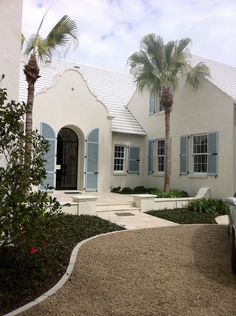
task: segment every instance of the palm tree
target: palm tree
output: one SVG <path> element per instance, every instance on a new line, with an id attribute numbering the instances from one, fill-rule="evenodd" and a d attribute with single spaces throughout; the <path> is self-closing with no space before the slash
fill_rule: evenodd
<path id="1" fill-rule="evenodd" d="M 77 28 L 76 23 L 72 20 L 66 15 L 62 17 L 59 21 L 52 29 L 46 37 L 47 38 L 42 38 L 39 34 L 42 25 L 46 14 L 45 14 L 39 26 L 37 33 L 32 35 L 29 39 L 26 44 L 25 54 L 29 57 L 28 63 L 24 66 L 24 72 L 28 86 L 28 93 L 26 107 L 27 107 L 25 132 L 27 134 L 31 132 L 33 123 L 32 121 L 32 117 L 34 98 L 35 84 L 38 78 L 40 77 L 39 74 L 38 60 L 43 62 L 50 61 L 52 57 L 52 53 L 56 50 L 61 48 L 66 50 L 72 42 L 77 43 Z M 22 46 L 24 45 L 25 39 L 22 35 Z"/>
<path id="2" fill-rule="evenodd" d="M 161 37 L 152 33 L 143 37 L 141 41 L 140 51 L 134 53 L 128 58 L 128 62 L 131 68 L 135 70 L 135 79 L 138 88 L 141 92 L 146 87 L 152 92 L 160 96 L 160 104 L 164 107 L 165 115 L 165 166 L 164 191 L 168 192 L 170 188 L 170 115 L 173 105 L 173 96 L 174 92 L 177 88 L 180 81 L 185 75 L 187 82 L 196 87 L 198 86 L 200 76 L 211 76 L 208 67 L 202 62 L 198 64 L 193 68 L 191 67 L 189 62 L 191 55 L 188 47 L 191 41 L 188 37 L 177 41 L 170 41 L 165 45 Z"/>

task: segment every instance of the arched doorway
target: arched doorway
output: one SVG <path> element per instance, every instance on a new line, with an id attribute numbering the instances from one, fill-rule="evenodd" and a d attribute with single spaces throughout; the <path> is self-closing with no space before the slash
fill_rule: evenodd
<path id="1" fill-rule="evenodd" d="M 78 137 L 72 129 L 65 127 L 60 130 L 58 134 L 57 141 L 57 156 L 56 187 L 57 190 L 77 190 L 78 163 L 78 152 L 79 144 Z"/>

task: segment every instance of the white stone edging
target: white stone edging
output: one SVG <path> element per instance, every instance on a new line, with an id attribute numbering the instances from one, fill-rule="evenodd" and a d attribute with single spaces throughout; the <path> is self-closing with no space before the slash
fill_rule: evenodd
<path id="1" fill-rule="evenodd" d="M 66 271 L 59 281 L 50 289 L 46 292 L 34 300 L 20 307 L 15 310 L 4 315 L 2 316 L 14 316 L 27 310 L 40 303 L 48 298 L 52 295 L 56 293 L 67 281 L 70 277 L 74 268 L 76 261 L 79 249 L 86 243 L 98 237 L 116 233 L 127 232 L 127 230 L 122 230 L 120 231 L 114 231 L 106 233 L 93 236 L 80 242 L 76 245 L 72 251 L 69 263 Z"/>

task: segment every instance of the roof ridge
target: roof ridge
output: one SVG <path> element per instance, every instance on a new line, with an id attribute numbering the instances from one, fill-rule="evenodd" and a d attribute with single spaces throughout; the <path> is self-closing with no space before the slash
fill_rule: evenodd
<path id="1" fill-rule="evenodd" d="M 192 57 L 194 57 L 205 60 L 210 62 L 219 64 L 227 67 L 232 68 L 236 71 L 236 66 L 229 65 L 222 62 L 221 62 L 211 59 L 201 56 L 193 54 L 192 53 Z"/>
<path id="2" fill-rule="evenodd" d="M 91 65 L 82 63 L 77 62 L 79 61 L 74 61 L 60 58 L 56 57 L 53 57 L 52 60 L 62 61 L 62 62 L 64 61 L 75 65 L 76 67 L 77 65 L 80 66 L 90 67 L 93 68 L 103 70 L 110 72 L 117 73 L 124 75 L 126 75 L 130 77 L 134 77 L 129 73 L 128 73 L 116 70 L 109 69 L 101 67 Z"/>

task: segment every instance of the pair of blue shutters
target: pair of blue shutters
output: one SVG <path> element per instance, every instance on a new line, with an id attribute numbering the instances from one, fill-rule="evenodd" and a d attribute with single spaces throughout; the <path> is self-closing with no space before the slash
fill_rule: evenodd
<path id="1" fill-rule="evenodd" d="M 207 174 L 210 176 L 217 176 L 218 172 L 218 134 L 219 133 L 215 132 L 213 133 L 209 133 L 207 134 L 208 140 L 208 151 L 207 155 L 208 159 L 208 167 Z M 189 144 L 190 136 L 185 135 L 187 136 L 181 136 L 180 141 L 180 175 L 184 175 L 189 174 Z"/>
<path id="2" fill-rule="evenodd" d="M 98 161 L 99 139 L 99 130 L 96 128 L 91 131 L 88 136 L 86 141 L 85 170 L 85 187 L 86 191 L 97 191 L 98 181 Z M 41 134 L 49 143 L 49 151 L 45 154 L 44 158 L 45 162 L 45 167 L 47 174 L 41 185 L 40 184 L 39 189 L 43 191 L 46 190 L 51 190 L 55 188 L 56 180 L 55 163 L 56 165 L 56 137 L 55 133 L 51 127 L 47 124 L 41 122 Z"/>
<path id="3" fill-rule="evenodd" d="M 216 176 L 218 173 L 218 134 L 219 133 L 215 132 L 214 133 L 210 133 L 206 136 L 208 136 L 208 170 L 207 174 L 210 176 Z M 180 141 L 180 173 L 181 175 L 185 175 L 189 174 L 189 144 L 190 136 L 185 135 L 187 136 L 181 136 Z M 154 150 L 155 140 L 149 140 L 148 143 L 148 174 L 150 175 L 154 173 L 153 166 Z"/>

